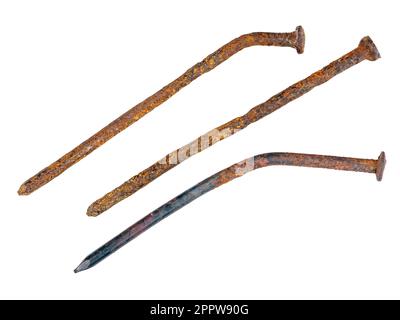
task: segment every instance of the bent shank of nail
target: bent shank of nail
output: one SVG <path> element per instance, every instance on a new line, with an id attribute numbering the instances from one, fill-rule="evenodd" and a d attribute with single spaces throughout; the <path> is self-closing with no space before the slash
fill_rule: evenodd
<path id="1" fill-rule="evenodd" d="M 213 175 L 192 187 L 152 212 L 114 238 L 85 258 L 75 271 L 76 273 L 92 267 L 147 230 L 162 220 L 202 195 L 228 182 L 249 172 L 259 168 L 276 165 L 322 168 L 371 173 L 375 173 L 378 181 L 382 179 L 385 163 L 385 155 L 383 151 L 377 160 L 318 155 L 289 153 L 268 153 L 258 155 L 235 164 Z"/>
<path id="2" fill-rule="evenodd" d="M 27 195 L 46 184 L 109 140 L 160 105 L 201 75 L 210 71 L 220 64 L 225 61 L 238 52 L 245 48 L 258 45 L 265 46 L 272 46 L 291 47 L 296 49 L 298 53 L 304 52 L 305 37 L 303 28 L 299 25 L 294 32 L 288 33 L 279 33 L 257 32 L 243 35 L 233 40 L 205 58 L 204 60 L 198 63 L 189 69 L 182 75 L 170 83 L 154 94 L 132 108 L 88 139 L 53 163 L 23 183 L 18 191 L 18 195 Z"/>
<path id="3" fill-rule="evenodd" d="M 222 139 L 211 139 L 212 143 L 202 144 L 203 140 L 209 141 L 209 137 L 219 136 L 223 132 L 223 139 L 227 138 L 292 101 L 300 97 L 314 88 L 326 82 L 335 76 L 366 59 L 369 60 L 377 60 L 380 56 L 378 51 L 372 40 L 368 37 L 364 37 L 360 42 L 357 48 L 304 79 L 298 82 L 272 97 L 267 101 L 256 106 L 250 110 L 247 114 L 236 118 L 212 130 L 175 151 L 172 152 L 140 173 L 131 178 L 90 205 L 87 211 L 87 215 L 92 216 L 96 216 L 107 210 L 124 199 L 130 196 L 171 169 L 191 156 L 200 152 L 221 140 Z M 174 154 L 179 154 L 181 151 L 192 150 L 192 146 L 202 145 L 202 148 L 198 148 L 195 153 L 189 153 L 188 156 L 177 160 Z M 171 161 L 172 157 L 175 161 Z"/>

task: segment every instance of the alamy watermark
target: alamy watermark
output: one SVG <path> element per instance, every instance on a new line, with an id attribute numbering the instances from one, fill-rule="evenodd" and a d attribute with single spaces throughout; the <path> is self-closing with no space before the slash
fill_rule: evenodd
<path id="1" fill-rule="evenodd" d="M 158 161 L 161 164 L 171 165 L 174 164 L 178 164 L 184 161 L 188 158 L 197 153 L 204 150 L 218 142 L 232 135 L 238 131 L 240 131 L 240 129 L 225 128 L 220 130 L 214 129 L 210 131 L 189 143 L 182 147 L 172 152 L 165 157 Z M 235 168 L 235 173 L 238 175 L 242 175 L 254 169 L 254 158 L 250 158 L 245 160 L 238 164 Z"/>

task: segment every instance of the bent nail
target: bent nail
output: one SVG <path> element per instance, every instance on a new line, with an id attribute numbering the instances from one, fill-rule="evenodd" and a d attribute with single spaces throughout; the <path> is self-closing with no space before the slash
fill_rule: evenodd
<path id="1" fill-rule="evenodd" d="M 70 167 L 85 157 L 122 131 L 137 121 L 167 100 L 183 88 L 202 75 L 212 70 L 238 52 L 245 48 L 253 46 L 272 46 L 291 47 L 296 49 L 298 53 L 302 53 L 304 50 L 305 37 L 303 28 L 299 25 L 294 32 L 284 33 L 257 32 L 243 35 L 229 42 L 200 62 L 196 64 L 179 77 L 149 97 L 132 108 L 88 139 L 78 146 L 23 183 L 18 191 L 18 195 L 27 195 L 33 192 L 49 182 L 61 174 Z"/>
<path id="2" fill-rule="evenodd" d="M 274 165 L 295 166 L 332 169 L 341 170 L 363 172 L 376 174 L 378 182 L 382 179 L 385 163 L 385 155 L 383 151 L 377 160 L 320 155 L 289 153 L 266 153 L 255 156 L 233 165 L 213 175 L 192 187 L 171 200 L 149 214 L 85 258 L 75 271 L 78 272 L 89 269 L 150 228 L 173 213 L 204 194 L 230 181 L 256 169 Z"/>

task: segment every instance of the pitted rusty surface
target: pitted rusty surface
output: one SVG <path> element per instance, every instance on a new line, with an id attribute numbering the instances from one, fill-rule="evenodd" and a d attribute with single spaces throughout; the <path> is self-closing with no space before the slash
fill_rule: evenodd
<path id="1" fill-rule="evenodd" d="M 335 76 L 366 59 L 373 61 L 380 57 L 377 48 L 369 37 L 365 37 L 360 42 L 357 48 L 304 79 L 298 82 L 277 94 L 265 102 L 258 105 L 250 110 L 247 114 L 236 118 L 222 125 L 197 139 L 201 141 L 203 136 L 213 135 L 215 131 L 228 133 L 225 138 L 241 130 L 260 119 L 280 108 L 290 102 L 300 97 L 314 88 L 326 82 Z M 89 206 L 87 213 L 90 216 L 97 216 L 111 207 L 134 193 L 181 162 L 187 159 L 187 157 L 180 161 L 179 160 L 172 164 L 163 160 L 170 157 L 171 153 L 156 163 L 152 165 L 102 197 Z M 205 147 L 198 150 L 195 154 L 216 143 L 218 140 L 211 144 L 205 145 Z M 174 152 L 179 153 L 180 149 L 188 147 L 194 143 L 192 142 Z"/>
<path id="2" fill-rule="evenodd" d="M 381 181 L 386 161 L 384 152 L 381 153 L 377 160 L 346 157 L 342 157 L 322 155 L 291 153 L 267 153 L 258 155 L 235 164 L 225 169 L 214 175 L 214 186 L 217 187 L 256 169 L 257 169 L 269 166 L 292 166 L 330 169 L 346 171 L 350 171 L 370 173 L 374 173 L 378 181 Z"/>
<path id="3" fill-rule="evenodd" d="M 22 184 L 18 192 L 21 195 L 27 195 L 31 193 L 47 183 L 59 175 L 119 133 L 160 105 L 201 75 L 210 71 L 220 64 L 225 61 L 238 52 L 245 48 L 258 45 L 265 46 L 272 46 L 291 47 L 296 49 L 298 53 L 302 53 L 304 49 L 304 42 L 305 40 L 304 31 L 300 25 L 294 32 L 288 33 L 279 33 L 257 32 L 243 35 L 231 41 L 189 69 L 179 77 L 154 94 L 132 108 L 75 148 Z"/>
<path id="4" fill-rule="evenodd" d="M 98 249 L 85 258 L 83 262 L 78 266 L 75 272 L 79 272 L 92 267 L 150 228 L 162 220 L 194 200 L 206 193 L 232 180 L 256 169 L 274 165 L 297 166 L 319 168 L 353 171 L 371 173 L 375 173 L 379 181 L 382 177 L 385 161 L 385 155 L 383 151 L 377 160 L 342 157 L 320 155 L 287 153 L 266 153 L 255 156 L 233 165 L 213 175 L 192 187 L 166 203 L 143 218 Z"/>

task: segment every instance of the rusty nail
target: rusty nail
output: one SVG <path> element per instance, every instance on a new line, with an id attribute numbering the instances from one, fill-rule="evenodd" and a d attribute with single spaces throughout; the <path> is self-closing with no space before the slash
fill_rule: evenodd
<path id="1" fill-rule="evenodd" d="M 383 151 L 377 160 L 319 155 L 307 154 L 285 153 L 267 153 L 258 155 L 235 164 L 211 176 L 182 193 L 149 214 L 108 242 L 85 258 L 81 264 L 75 269 L 75 273 L 88 269 L 92 267 L 147 230 L 162 220 L 202 195 L 228 182 L 249 172 L 259 168 L 275 165 L 294 166 L 321 168 L 372 173 L 375 173 L 378 181 L 382 179 L 385 163 L 385 155 Z"/>
<path id="2" fill-rule="evenodd" d="M 90 205 L 87 211 L 87 215 L 92 216 L 97 216 L 119 202 L 128 197 L 157 178 L 191 156 L 207 148 L 220 140 L 230 136 L 285 105 L 308 92 L 317 86 L 321 85 L 340 73 L 366 59 L 373 61 L 380 57 L 378 50 L 372 40 L 368 37 L 364 37 L 360 42 L 358 47 L 325 67 L 277 94 L 265 102 L 258 105 L 250 110 L 247 114 L 236 118 L 212 130 L 179 149 L 171 153 L 127 181 Z M 199 145 L 203 146 L 192 152 L 185 152 L 192 150 Z M 179 157 L 183 150 L 186 156 L 179 158 Z M 213 139 L 218 136 L 220 139 Z"/>
<path id="3" fill-rule="evenodd" d="M 291 47 L 296 49 L 298 53 L 303 53 L 305 40 L 304 29 L 299 25 L 294 32 L 288 33 L 278 33 L 258 32 L 242 35 L 223 46 L 189 69 L 179 77 L 154 94 L 132 108 L 88 139 L 53 163 L 23 183 L 18 191 L 18 195 L 27 195 L 38 189 L 49 182 L 109 140 L 170 98 L 181 89 L 203 74 L 211 70 L 238 52 L 245 48 L 258 45 L 267 46 L 272 46 Z"/>

